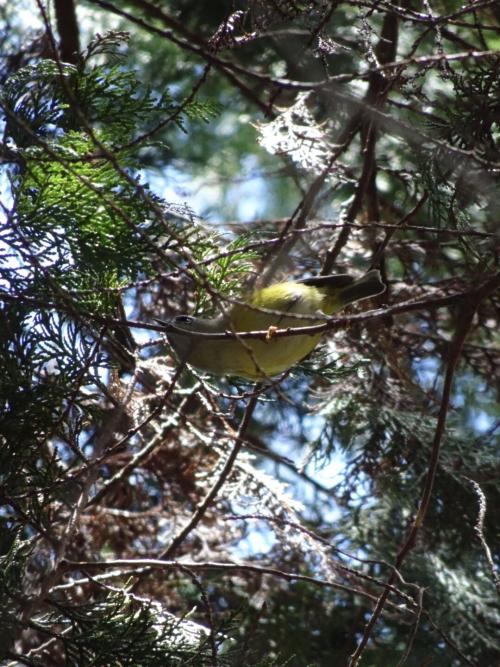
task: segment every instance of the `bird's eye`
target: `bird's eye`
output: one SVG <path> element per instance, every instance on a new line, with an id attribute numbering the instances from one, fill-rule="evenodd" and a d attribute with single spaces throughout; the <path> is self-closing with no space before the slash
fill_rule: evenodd
<path id="1" fill-rule="evenodd" d="M 176 316 L 173 323 L 191 324 L 193 323 L 193 317 L 186 315 L 179 315 L 181 316 Z"/>

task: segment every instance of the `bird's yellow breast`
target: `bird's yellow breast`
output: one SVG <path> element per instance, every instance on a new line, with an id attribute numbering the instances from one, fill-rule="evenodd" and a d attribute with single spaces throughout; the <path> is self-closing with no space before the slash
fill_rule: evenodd
<path id="1" fill-rule="evenodd" d="M 327 306 L 326 297 L 322 290 L 300 283 L 282 283 L 265 288 L 254 293 L 246 305 L 235 305 L 230 312 L 231 327 L 236 331 L 266 330 L 274 326 L 280 329 L 313 325 L 319 323 L 318 319 L 298 318 L 292 315 L 318 315 Z M 268 340 L 245 339 L 233 341 L 223 352 L 226 361 L 233 366 L 232 371 L 235 375 L 239 375 L 255 379 L 279 374 L 308 355 L 319 342 L 321 335 L 307 335 L 283 337 L 272 339 L 272 331 Z M 259 311 L 260 308 L 277 312 L 276 314 Z"/>

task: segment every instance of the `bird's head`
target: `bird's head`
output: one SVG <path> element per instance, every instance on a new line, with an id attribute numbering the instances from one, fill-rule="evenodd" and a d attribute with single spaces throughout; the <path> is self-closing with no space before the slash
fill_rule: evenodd
<path id="1" fill-rule="evenodd" d="M 168 341 L 180 358 L 187 358 L 194 346 L 203 345 L 204 341 L 202 337 L 193 336 L 189 334 L 204 333 L 219 333 L 225 330 L 224 322 L 222 318 L 207 319 L 199 318 L 194 316 L 181 314 L 174 317 L 166 321 L 156 320 L 165 325 Z"/>

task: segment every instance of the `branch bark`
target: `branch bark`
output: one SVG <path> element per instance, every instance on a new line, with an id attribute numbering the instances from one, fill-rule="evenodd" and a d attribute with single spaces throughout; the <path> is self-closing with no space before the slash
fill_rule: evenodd
<path id="1" fill-rule="evenodd" d="M 474 316 L 479 305 L 496 287 L 499 281 L 498 274 L 496 280 L 492 279 L 483 284 L 468 301 L 463 309 L 462 318 L 458 327 L 451 345 L 435 432 L 431 450 L 431 454 L 427 473 L 417 513 L 409 532 L 396 557 L 394 567 L 399 571 L 404 561 L 415 545 L 417 536 L 425 520 L 432 495 L 436 475 L 439 463 L 439 458 L 442 439 L 445 429 L 454 377 L 465 340 L 471 328 Z M 390 589 L 386 588 L 380 596 L 370 618 L 365 627 L 363 636 L 351 657 L 347 667 L 357 667 L 374 628 L 376 622 L 382 612 L 387 601 Z M 388 580 L 388 584 L 392 585 L 396 577 L 394 570 Z"/>

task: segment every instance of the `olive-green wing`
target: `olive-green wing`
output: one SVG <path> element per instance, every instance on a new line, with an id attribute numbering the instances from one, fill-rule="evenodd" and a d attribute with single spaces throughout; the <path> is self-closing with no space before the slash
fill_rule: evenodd
<path id="1" fill-rule="evenodd" d="M 321 288 L 339 289 L 355 283 L 356 278 L 348 274 L 337 274 L 333 275 L 317 276 L 303 279 L 299 282 L 309 286 Z"/>
<path id="2" fill-rule="evenodd" d="M 283 313 L 315 314 L 322 306 L 323 296 L 320 291 L 304 284 L 299 282 L 287 282 L 269 286 L 255 292 L 248 301 L 249 307 L 235 305 L 231 313 L 231 320 L 238 330 L 264 329 L 272 325 L 278 325 L 282 322 L 279 316 L 266 313 L 258 310 L 262 308 Z M 293 322 L 286 324 L 291 327 Z"/>

